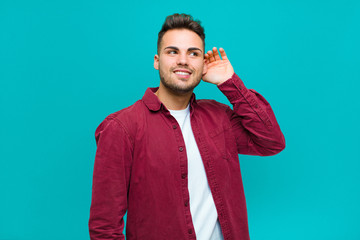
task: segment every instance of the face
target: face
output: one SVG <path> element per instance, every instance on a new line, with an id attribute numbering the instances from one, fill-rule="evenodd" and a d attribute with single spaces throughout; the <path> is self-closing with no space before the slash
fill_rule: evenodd
<path id="1" fill-rule="evenodd" d="M 182 94 L 190 92 L 198 85 L 201 80 L 202 76 L 206 71 L 206 66 L 204 63 L 204 56 L 203 41 L 195 32 L 185 29 L 173 29 L 168 31 L 164 34 L 160 45 L 159 54 L 154 56 L 154 68 L 159 70 L 160 80 L 160 87 L 164 87 L 173 92 L 178 94 Z"/>

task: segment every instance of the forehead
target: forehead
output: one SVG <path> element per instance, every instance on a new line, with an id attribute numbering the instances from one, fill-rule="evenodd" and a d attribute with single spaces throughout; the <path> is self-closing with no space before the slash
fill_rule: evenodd
<path id="1" fill-rule="evenodd" d="M 162 39 L 161 48 L 163 49 L 167 47 L 168 46 L 175 46 L 179 48 L 180 49 L 187 49 L 191 47 L 196 47 L 202 49 L 203 49 L 203 42 L 201 38 L 194 32 L 190 30 L 186 29 L 171 29 L 173 30 L 168 30 L 164 35 Z"/>

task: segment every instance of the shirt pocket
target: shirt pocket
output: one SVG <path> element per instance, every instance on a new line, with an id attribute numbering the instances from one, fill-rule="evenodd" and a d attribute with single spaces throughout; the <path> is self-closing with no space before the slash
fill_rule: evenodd
<path id="1" fill-rule="evenodd" d="M 232 128 L 230 124 L 228 125 L 223 125 L 209 132 L 209 135 L 212 141 L 213 142 L 217 152 L 219 152 L 224 159 L 229 160 L 230 160 L 236 156 L 237 156 L 237 150 L 235 138 L 232 132 Z"/>

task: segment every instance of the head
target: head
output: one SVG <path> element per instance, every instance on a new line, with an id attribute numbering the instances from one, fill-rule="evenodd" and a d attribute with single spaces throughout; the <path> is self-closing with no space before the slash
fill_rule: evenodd
<path id="1" fill-rule="evenodd" d="M 185 14 L 178 14 L 178 13 L 171 15 L 167 16 L 163 25 L 159 33 L 158 32 L 157 51 L 158 55 L 161 48 L 162 39 L 164 35 L 168 30 L 177 29 L 187 29 L 194 32 L 195 33 L 202 39 L 203 44 L 203 48 L 205 48 L 205 34 L 204 29 L 201 25 L 201 22 L 198 20 L 193 20 L 193 16 Z"/>
<path id="2" fill-rule="evenodd" d="M 198 85 L 201 80 L 202 76 L 206 71 L 206 66 L 204 63 L 204 57 L 205 37 L 204 30 L 199 21 L 194 21 L 190 15 L 182 14 L 175 14 L 167 17 L 158 35 L 157 53 L 154 58 L 154 68 L 159 70 L 160 80 L 160 87 L 164 87 L 176 93 L 186 93 L 191 92 Z"/>

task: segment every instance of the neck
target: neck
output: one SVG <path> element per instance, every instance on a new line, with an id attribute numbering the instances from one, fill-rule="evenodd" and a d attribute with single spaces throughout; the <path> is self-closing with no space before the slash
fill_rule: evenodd
<path id="1" fill-rule="evenodd" d="M 193 92 L 192 90 L 188 92 L 184 93 L 178 93 L 170 90 L 165 87 L 160 83 L 159 89 L 155 92 L 155 93 L 161 102 L 165 105 L 167 109 L 174 110 L 181 110 L 186 108 L 189 103 L 191 97 Z"/>

